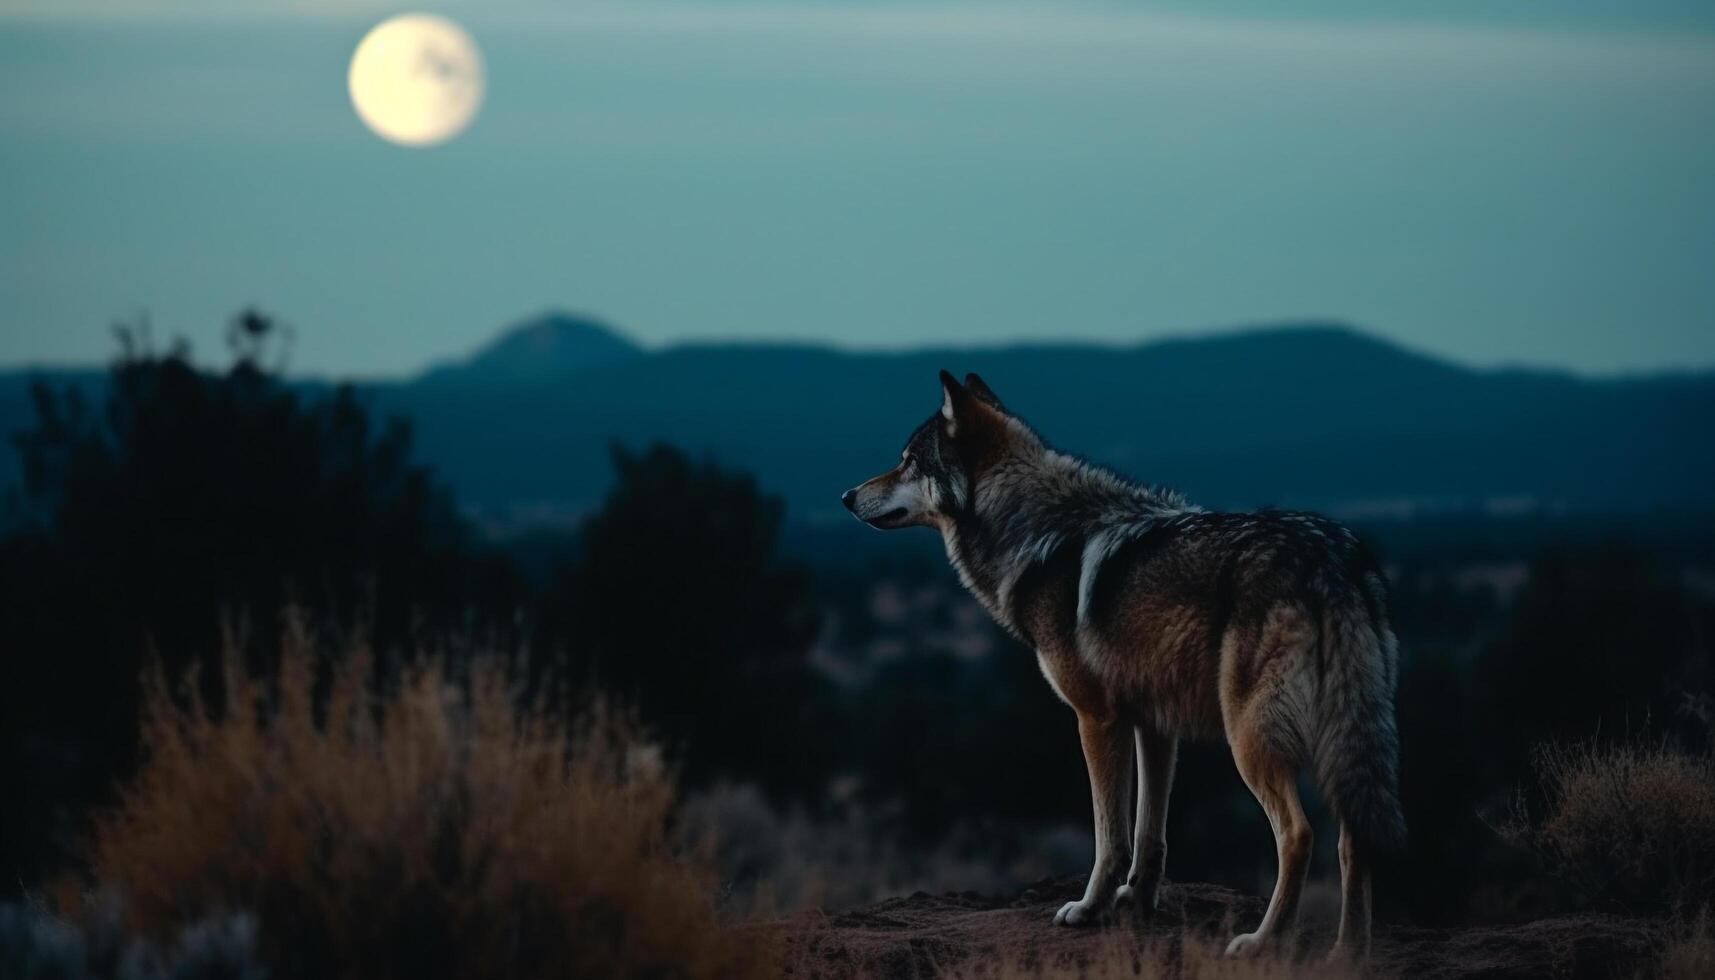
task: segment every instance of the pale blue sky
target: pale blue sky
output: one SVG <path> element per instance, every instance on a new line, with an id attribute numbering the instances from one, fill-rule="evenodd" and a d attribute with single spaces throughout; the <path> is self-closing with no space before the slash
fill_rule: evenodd
<path id="1" fill-rule="evenodd" d="M 334 0 L 0 0 L 0 364 L 94 362 L 111 354 L 110 321 L 141 311 L 212 356 L 226 315 L 253 302 L 297 326 L 296 369 L 320 374 L 400 374 L 477 346 L 504 324 L 551 306 L 599 314 L 646 343 L 733 337 L 810 339 L 863 348 L 1055 338 L 1132 339 L 1285 319 L 1336 318 L 1468 363 L 1558 366 L 1597 372 L 1715 365 L 1715 3 L 1323 2 L 1293 5 L 1242 0 L 1192 4 L 824 3 L 468 1 L 417 7 Z M 485 51 L 491 90 L 481 116 L 460 139 L 427 151 L 383 144 L 354 118 L 344 90 L 345 63 L 367 26 L 407 8 L 441 11 L 464 23 Z"/>

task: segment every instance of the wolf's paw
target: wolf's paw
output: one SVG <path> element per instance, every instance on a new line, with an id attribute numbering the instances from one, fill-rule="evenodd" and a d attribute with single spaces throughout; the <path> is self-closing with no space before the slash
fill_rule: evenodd
<path id="1" fill-rule="evenodd" d="M 1079 900 L 1065 904 L 1057 913 L 1054 919 L 1054 925 L 1079 926 L 1092 924 L 1096 921 L 1099 911 L 1096 903 Z"/>
<path id="2" fill-rule="evenodd" d="M 1259 932 L 1255 932 L 1237 936 L 1231 941 L 1226 950 L 1226 956 L 1236 958 L 1247 958 L 1257 955 L 1263 948 L 1268 939 Z"/>

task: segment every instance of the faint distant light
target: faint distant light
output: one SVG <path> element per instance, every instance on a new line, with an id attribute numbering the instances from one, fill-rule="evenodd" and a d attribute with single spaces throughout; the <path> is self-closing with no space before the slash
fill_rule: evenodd
<path id="1" fill-rule="evenodd" d="M 483 100 L 485 86 L 481 54 L 471 36 L 447 18 L 428 14 L 405 14 L 386 19 L 367 33 L 353 53 L 348 74 L 348 88 L 356 113 L 371 130 L 387 140 L 406 146 L 426 146 L 444 142 L 462 131 L 474 118 Z"/>

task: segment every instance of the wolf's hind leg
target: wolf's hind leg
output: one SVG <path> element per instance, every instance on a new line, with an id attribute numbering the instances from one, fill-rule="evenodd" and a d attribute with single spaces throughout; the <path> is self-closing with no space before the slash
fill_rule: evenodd
<path id="1" fill-rule="evenodd" d="M 1273 830 L 1277 845 L 1278 873 L 1272 896 L 1261 923 L 1255 931 L 1235 937 L 1227 948 L 1228 955 L 1250 955 L 1260 950 L 1277 937 L 1278 931 L 1293 924 L 1311 852 L 1312 835 L 1298 796 L 1293 767 L 1255 730 L 1242 739 L 1233 741 L 1234 757 L 1241 775 L 1264 809 Z"/>
<path id="2" fill-rule="evenodd" d="M 1342 908 L 1338 934 L 1331 958 L 1364 958 L 1369 950 L 1371 931 L 1371 877 L 1370 862 L 1363 846 L 1347 826 L 1342 825 L 1339 846 L 1342 886 Z"/>
<path id="3" fill-rule="evenodd" d="M 1103 718 L 1079 713 L 1079 731 L 1091 785 L 1096 841 L 1095 863 L 1083 899 L 1064 905 L 1055 916 L 1054 924 L 1077 925 L 1091 923 L 1109 907 L 1125 857 L 1130 828 L 1129 818 L 1132 757 L 1131 728 L 1112 716 Z"/>
<path id="4" fill-rule="evenodd" d="M 1166 858 L 1165 827 L 1178 747 L 1177 739 L 1146 725 L 1135 728 L 1138 794 L 1132 863 L 1126 884 L 1116 893 L 1115 902 L 1133 902 L 1139 911 L 1147 915 L 1155 910 Z"/>

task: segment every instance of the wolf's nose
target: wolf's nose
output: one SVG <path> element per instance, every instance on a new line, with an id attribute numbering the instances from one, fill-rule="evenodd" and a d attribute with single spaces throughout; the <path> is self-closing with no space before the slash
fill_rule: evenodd
<path id="1" fill-rule="evenodd" d="M 852 489 L 845 492 L 841 498 L 842 504 L 850 511 L 855 511 L 856 490 Z"/>

